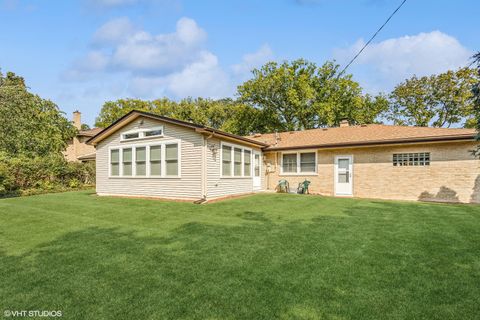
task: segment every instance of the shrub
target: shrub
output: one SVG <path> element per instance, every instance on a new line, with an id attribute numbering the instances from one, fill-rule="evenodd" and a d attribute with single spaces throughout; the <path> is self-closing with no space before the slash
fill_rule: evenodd
<path id="1" fill-rule="evenodd" d="M 95 181 L 95 163 L 74 163 L 68 162 L 60 155 L 56 156 L 38 157 L 29 157 L 20 155 L 13 158 L 0 153 L 0 195 L 25 194 L 37 193 L 31 190 L 45 191 L 52 191 L 74 189 L 82 188 L 93 185 Z"/>

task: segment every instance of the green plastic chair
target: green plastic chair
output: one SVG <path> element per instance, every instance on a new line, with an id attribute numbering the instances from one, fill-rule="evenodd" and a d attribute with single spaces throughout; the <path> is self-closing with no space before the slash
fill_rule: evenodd
<path id="1" fill-rule="evenodd" d="M 288 193 L 290 190 L 288 181 L 284 179 L 280 180 L 276 188 L 278 193 Z"/>
<path id="2" fill-rule="evenodd" d="M 306 194 L 309 194 L 309 186 L 311 183 L 310 181 L 306 180 L 303 183 L 303 190 L 304 192 L 302 193 Z"/>

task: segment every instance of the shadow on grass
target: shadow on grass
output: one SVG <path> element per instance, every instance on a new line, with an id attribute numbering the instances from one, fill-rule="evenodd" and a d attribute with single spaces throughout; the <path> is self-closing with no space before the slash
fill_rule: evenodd
<path id="1" fill-rule="evenodd" d="M 478 313 L 478 305 L 471 302 L 479 296 L 478 282 L 455 290 L 472 279 L 472 273 L 454 269 L 448 262 L 449 249 L 439 242 L 437 250 L 443 247 L 441 254 L 426 252 L 422 244 L 428 237 L 411 239 L 400 247 L 387 232 L 377 241 L 371 240 L 382 232 L 381 228 L 369 228 L 366 223 L 352 224 L 351 220 L 325 216 L 319 221 L 306 224 L 296 222 L 274 226 L 262 213 L 245 211 L 241 216 L 247 220 L 254 220 L 263 222 L 229 227 L 192 222 L 184 224 L 168 236 L 139 237 L 135 233 L 105 228 L 91 228 L 69 233 L 20 256 L 10 256 L 0 253 L 0 310 L 62 310 L 66 319 L 253 319 L 384 318 L 393 319 L 416 318 L 444 318 L 456 313 L 461 318 L 469 318 Z M 456 259 L 470 266 L 467 252 L 456 252 Z"/>

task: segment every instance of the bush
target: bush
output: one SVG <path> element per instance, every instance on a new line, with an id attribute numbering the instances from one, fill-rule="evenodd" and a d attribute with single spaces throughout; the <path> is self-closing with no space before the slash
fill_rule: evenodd
<path id="1" fill-rule="evenodd" d="M 0 154 L 0 196 L 23 194 L 41 193 L 44 191 L 51 191 L 77 189 L 95 184 L 95 163 L 79 163 L 67 162 L 61 155 L 44 157 L 29 157 L 20 155 L 14 158 L 6 156 L 5 154 Z"/>

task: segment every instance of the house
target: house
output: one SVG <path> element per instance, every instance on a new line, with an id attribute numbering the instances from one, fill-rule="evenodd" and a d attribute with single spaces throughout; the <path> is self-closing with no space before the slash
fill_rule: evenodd
<path id="1" fill-rule="evenodd" d="M 95 161 L 95 147 L 86 143 L 88 139 L 94 136 L 102 130 L 101 128 L 97 128 L 82 130 L 81 116 L 81 112 L 77 111 L 73 111 L 73 125 L 77 128 L 78 132 L 76 136 L 71 139 L 68 143 L 64 155 L 67 161 L 76 162 L 81 161 L 79 162 Z"/>
<path id="2" fill-rule="evenodd" d="M 476 147 L 475 130 L 382 125 L 378 124 L 350 126 L 344 120 L 339 127 L 254 135 L 246 137 L 234 135 L 204 126 L 138 111 L 132 111 L 87 141 L 96 147 L 97 175 L 97 194 L 102 195 L 111 195 L 166 198 L 187 200 L 212 199 L 258 191 L 275 190 L 280 179 L 286 179 L 293 190 L 302 181 L 309 180 L 311 193 L 333 196 L 412 200 L 424 200 L 458 202 L 480 202 L 480 162 L 469 152 Z"/>

